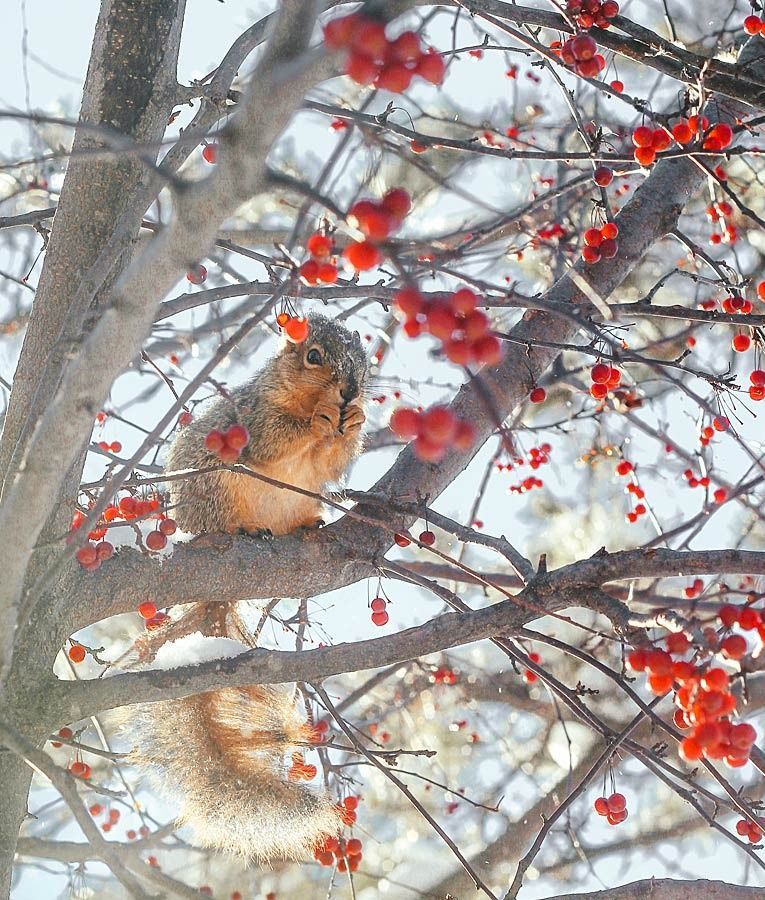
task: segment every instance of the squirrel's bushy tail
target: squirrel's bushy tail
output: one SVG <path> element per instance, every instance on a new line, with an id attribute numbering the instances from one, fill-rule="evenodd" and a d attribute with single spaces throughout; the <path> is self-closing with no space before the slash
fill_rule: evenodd
<path id="1" fill-rule="evenodd" d="M 222 689 L 183 699 L 133 707 L 129 716 L 128 733 L 135 746 L 129 761 L 148 772 L 158 789 L 180 803 L 179 823 L 191 825 L 198 844 L 250 859 L 295 858 L 311 853 L 327 834 L 336 834 L 341 826 L 339 814 L 326 794 L 317 794 L 305 785 L 288 780 L 284 753 L 306 738 L 305 728 L 297 723 L 294 704 L 285 690 L 261 686 Z"/>
<path id="2" fill-rule="evenodd" d="M 180 804 L 179 823 L 193 827 L 198 844 L 249 859 L 298 858 L 311 853 L 328 834 L 336 834 L 342 826 L 340 815 L 325 791 L 317 792 L 303 783 L 289 780 L 287 758 L 309 740 L 310 731 L 299 719 L 291 692 L 281 687 L 256 685 L 221 689 L 181 699 L 129 707 L 122 716 L 122 731 L 134 746 L 129 762 L 146 772 L 160 791 Z M 253 647 L 254 641 L 239 617 L 235 604 L 193 603 L 180 620 L 137 643 L 139 663 L 148 664 L 165 643 L 193 633 L 215 637 L 227 635 Z"/>

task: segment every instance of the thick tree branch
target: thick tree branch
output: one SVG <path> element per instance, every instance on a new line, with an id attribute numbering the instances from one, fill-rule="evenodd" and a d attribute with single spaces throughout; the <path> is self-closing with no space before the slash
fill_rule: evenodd
<path id="1" fill-rule="evenodd" d="M 272 684 L 296 681 L 320 681 L 331 676 L 397 664 L 446 649 L 513 632 L 529 621 L 570 606 L 587 606 L 587 589 L 597 587 L 606 579 L 672 576 L 688 570 L 695 574 L 714 573 L 765 574 L 765 552 L 727 550 L 698 552 L 636 550 L 618 553 L 576 563 L 537 577 L 522 591 L 513 597 L 476 611 L 444 614 L 423 624 L 389 636 L 306 651 L 278 651 L 255 649 L 234 658 L 168 670 L 134 672 L 99 680 L 54 683 L 51 687 L 50 705 L 67 723 L 104 710 L 138 702 L 149 702 L 186 696 L 220 687 L 264 683 Z M 130 584 L 134 604 L 138 586 Z M 249 583 L 250 596 L 256 591 L 255 583 Z"/>
<path id="2" fill-rule="evenodd" d="M 763 887 L 749 887 L 729 884 L 724 882 L 703 880 L 683 881 L 672 879 L 657 879 L 651 878 L 618 887 L 595 892 L 557 895 L 547 900 L 698 900 L 698 898 L 714 898 L 714 900 L 759 900 L 763 893 Z"/>

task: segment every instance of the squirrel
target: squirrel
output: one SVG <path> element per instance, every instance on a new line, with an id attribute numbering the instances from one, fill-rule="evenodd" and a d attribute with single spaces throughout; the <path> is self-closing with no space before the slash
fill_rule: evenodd
<path id="1" fill-rule="evenodd" d="M 283 688 L 259 685 L 217 690 L 181 699 L 134 707 L 127 719 L 127 732 L 135 745 L 130 761 L 153 774 L 159 788 L 168 788 L 180 801 L 180 824 L 190 824 L 200 845 L 229 852 L 247 859 L 298 858 L 314 850 L 328 834 L 338 833 L 342 816 L 325 792 L 317 792 L 295 780 L 301 773 L 299 745 L 310 741 L 311 728 L 300 723 L 292 693 Z M 359 337 L 334 320 L 315 314 L 308 316 L 308 337 L 300 344 L 287 342 L 253 379 L 216 401 L 198 418 L 178 431 L 167 456 L 167 471 L 218 467 L 221 461 L 205 447 L 205 436 L 213 429 L 224 430 L 234 422 L 246 426 L 251 437 L 239 461 L 253 471 L 316 493 L 340 478 L 360 450 L 368 361 Z M 220 470 L 171 482 L 170 494 L 176 522 L 183 531 L 195 533 L 239 533 L 283 535 L 302 527 L 314 528 L 322 524 L 320 501 L 241 473 Z M 236 639 L 252 647 L 255 643 L 236 611 L 236 603 L 194 603 L 182 617 L 146 640 L 155 647 L 193 632 Z M 284 758 L 292 753 L 293 765 L 289 778 Z M 153 658 L 144 645 L 143 661 Z"/>

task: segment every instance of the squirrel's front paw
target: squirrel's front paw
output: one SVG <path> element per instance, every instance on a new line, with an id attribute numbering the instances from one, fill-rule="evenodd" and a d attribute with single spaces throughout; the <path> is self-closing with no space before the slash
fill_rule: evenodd
<path id="1" fill-rule="evenodd" d="M 314 411 L 312 419 L 312 428 L 320 435 L 324 437 L 330 437 L 336 435 L 340 427 L 341 419 L 340 407 L 337 404 L 326 401 L 321 401 L 317 405 Z"/>
<path id="2" fill-rule="evenodd" d="M 358 432 L 364 423 L 366 418 L 362 406 L 353 402 L 343 409 L 341 416 L 340 432 L 346 436 L 353 436 Z"/>

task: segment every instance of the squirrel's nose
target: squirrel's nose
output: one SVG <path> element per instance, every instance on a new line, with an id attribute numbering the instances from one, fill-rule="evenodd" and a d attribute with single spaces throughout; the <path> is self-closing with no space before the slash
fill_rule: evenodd
<path id="1" fill-rule="evenodd" d="M 347 403 L 354 399 L 358 396 L 358 385 L 355 379 L 350 378 L 341 387 L 341 396 L 344 402 Z"/>

